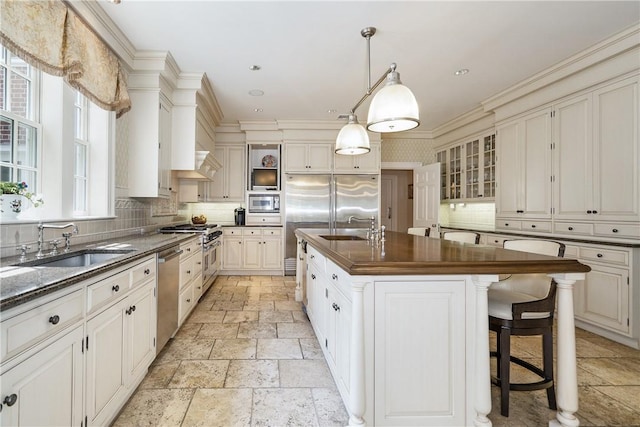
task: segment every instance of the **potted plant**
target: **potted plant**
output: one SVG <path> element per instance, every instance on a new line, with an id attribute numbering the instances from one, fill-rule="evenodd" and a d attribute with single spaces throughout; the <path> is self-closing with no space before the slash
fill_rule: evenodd
<path id="1" fill-rule="evenodd" d="M 27 199 L 32 203 L 34 207 L 37 207 L 44 203 L 42 197 L 33 193 L 28 190 L 28 185 L 24 182 L 0 182 L 0 210 L 3 219 L 15 219 L 19 213 L 23 212 L 23 199 Z"/>

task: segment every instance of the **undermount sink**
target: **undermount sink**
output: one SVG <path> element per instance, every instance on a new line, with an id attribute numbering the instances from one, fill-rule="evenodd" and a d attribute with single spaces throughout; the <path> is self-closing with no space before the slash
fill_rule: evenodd
<path id="1" fill-rule="evenodd" d="M 23 266 L 62 267 L 83 267 L 101 263 L 120 256 L 124 254 L 132 252 L 134 250 L 83 250 L 85 251 L 71 253 L 53 258 L 49 259 L 48 258 L 27 262 L 19 265 Z"/>
<path id="2" fill-rule="evenodd" d="M 355 235 L 320 235 L 321 238 L 328 240 L 349 241 L 366 240 L 365 238 Z"/>

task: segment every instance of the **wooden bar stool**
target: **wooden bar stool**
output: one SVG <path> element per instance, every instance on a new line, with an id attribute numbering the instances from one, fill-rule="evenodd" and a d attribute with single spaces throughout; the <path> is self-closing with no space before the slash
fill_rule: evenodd
<path id="1" fill-rule="evenodd" d="M 557 409 L 555 394 L 553 370 L 553 320 L 555 307 L 556 283 L 545 274 L 518 274 L 490 286 L 488 293 L 489 317 L 489 329 L 497 333 L 497 349 L 489 354 L 497 359 L 497 376 L 492 379 L 492 383 L 500 387 L 501 393 L 501 415 L 509 417 L 509 390 L 526 391 L 546 389 L 549 409 Z M 543 369 L 510 354 L 511 336 L 537 336 L 542 336 L 543 358 Z M 564 255 L 565 244 L 551 241 L 531 240 L 509 240 L 504 242 L 503 248 L 559 257 Z M 538 375 L 542 379 L 531 383 L 510 383 L 510 361 Z"/>

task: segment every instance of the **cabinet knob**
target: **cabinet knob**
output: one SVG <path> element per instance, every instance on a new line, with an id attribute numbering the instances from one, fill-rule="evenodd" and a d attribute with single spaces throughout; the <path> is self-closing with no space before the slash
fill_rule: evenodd
<path id="1" fill-rule="evenodd" d="M 316 278 L 317 277 L 313 274 L 312 273 L 311 277 L 314 281 Z"/>
<path id="2" fill-rule="evenodd" d="M 506 228 L 507 227 L 509 226 L 509 223 L 506 223 L 504 224 Z"/>
<path id="3" fill-rule="evenodd" d="M 112 287 L 112 291 L 114 292 L 118 292 L 119 290 L 119 285 L 115 285 Z"/>
<path id="4" fill-rule="evenodd" d="M 591 210 L 587 210 L 587 214 L 592 214 L 592 211 Z"/>
<path id="5" fill-rule="evenodd" d="M 603 256 L 603 254 L 602 253 L 598 253 L 597 256 L 598 258 L 602 258 Z"/>
<path id="6" fill-rule="evenodd" d="M 613 230 L 612 228 L 612 232 L 614 233 L 618 233 L 619 231 L 619 230 L 614 228 Z"/>
<path id="7" fill-rule="evenodd" d="M 191 251 L 191 248 L 188 248 L 186 249 L 188 253 L 189 252 Z"/>
<path id="8" fill-rule="evenodd" d="M 313 255 L 311 255 L 310 258 L 313 259 L 316 257 Z"/>
<path id="9" fill-rule="evenodd" d="M 58 315 L 54 315 L 49 318 L 49 322 L 54 325 L 58 324 L 60 320 L 60 317 Z M 11 406 L 10 404 L 9 406 Z"/>
<path id="10" fill-rule="evenodd" d="M 150 273 L 150 268 L 149 270 L 148 268 L 144 270 L 144 274 L 147 275 L 151 274 Z"/>
<path id="11" fill-rule="evenodd" d="M 188 304 L 189 303 L 191 302 L 191 299 L 188 299 L 186 300 Z"/>
<path id="12" fill-rule="evenodd" d="M 597 214 L 599 212 L 597 210 L 593 210 L 593 214 Z"/>
<path id="13" fill-rule="evenodd" d="M 530 228 L 536 228 L 536 225 L 534 224 L 530 226 L 532 227 Z"/>
<path id="14" fill-rule="evenodd" d="M 333 280 L 337 280 L 338 278 L 338 276 L 334 273 L 333 275 L 332 273 L 332 278 Z"/>
<path id="15" fill-rule="evenodd" d="M 573 231 L 574 228 L 570 226 L 569 228 L 568 226 L 568 230 L 570 231 Z"/>
<path id="16" fill-rule="evenodd" d="M 10 395 L 9 395 L 4 398 L 3 403 L 8 406 L 12 406 L 16 403 L 17 399 L 17 395 L 15 393 Z"/>
<path id="17" fill-rule="evenodd" d="M 187 270 L 186 272 L 187 274 L 191 274 L 191 270 Z"/>

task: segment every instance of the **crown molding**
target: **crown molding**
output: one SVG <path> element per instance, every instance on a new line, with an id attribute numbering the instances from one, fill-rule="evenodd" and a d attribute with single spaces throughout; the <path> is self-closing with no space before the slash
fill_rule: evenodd
<path id="1" fill-rule="evenodd" d="M 103 40 L 108 44 L 115 54 L 119 57 L 128 73 L 133 67 L 133 63 L 136 53 L 136 49 L 127 37 L 111 19 L 97 1 L 81 0 L 79 1 L 65 1 L 65 3 L 80 15 Z"/>
<path id="2" fill-rule="evenodd" d="M 640 24 L 636 24 L 619 33 L 562 61 L 555 65 L 483 101 L 482 105 L 485 111 L 492 111 L 504 105 L 570 76 L 629 50 L 636 48 L 640 45 Z"/>

